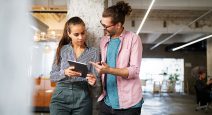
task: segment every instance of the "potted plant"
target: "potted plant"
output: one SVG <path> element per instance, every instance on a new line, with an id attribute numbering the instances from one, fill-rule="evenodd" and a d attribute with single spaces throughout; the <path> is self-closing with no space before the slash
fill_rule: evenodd
<path id="1" fill-rule="evenodd" d="M 168 88 L 168 92 L 175 92 L 175 85 L 177 80 L 178 82 L 179 78 L 178 79 L 179 75 L 180 74 L 173 73 L 175 74 L 170 74 L 168 79 L 169 81 Z"/>

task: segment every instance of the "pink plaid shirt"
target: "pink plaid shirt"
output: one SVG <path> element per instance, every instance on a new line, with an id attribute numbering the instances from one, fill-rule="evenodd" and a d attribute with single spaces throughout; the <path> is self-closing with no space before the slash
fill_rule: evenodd
<path id="1" fill-rule="evenodd" d="M 140 37 L 134 33 L 127 31 L 124 30 L 120 36 L 119 37 L 119 38 L 121 41 L 118 52 L 117 59 L 116 68 L 127 68 L 129 71 L 129 76 L 126 78 L 122 78 L 124 77 L 117 76 L 117 87 L 118 91 L 119 103 L 120 108 L 125 109 L 129 108 L 137 104 L 142 98 L 142 92 L 141 83 L 139 77 L 140 66 L 141 62 L 142 54 L 142 43 Z M 106 56 L 108 41 L 109 43 L 110 39 L 108 36 L 104 36 L 101 40 L 100 45 L 102 60 L 104 62 L 106 62 Z M 105 89 L 104 88 L 105 86 L 104 75 L 102 75 L 102 79 L 103 91 L 98 100 L 99 101 L 100 101 L 105 97 L 106 93 Z"/>

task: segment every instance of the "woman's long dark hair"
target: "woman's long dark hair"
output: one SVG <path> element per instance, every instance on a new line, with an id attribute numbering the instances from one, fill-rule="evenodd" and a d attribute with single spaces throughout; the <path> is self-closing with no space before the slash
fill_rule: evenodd
<path id="1" fill-rule="evenodd" d="M 125 16 L 130 14 L 132 10 L 128 3 L 125 3 L 124 1 L 120 1 L 115 4 L 117 5 L 114 5 L 105 9 L 102 15 L 102 17 L 112 17 L 112 23 L 115 24 L 119 23 L 119 22 L 123 25 L 125 21 Z"/>
<path id="2" fill-rule="evenodd" d="M 63 46 L 68 44 L 71 43 L 72 40 L 71 39 L 68 35 L 68 32 L 71 33 L 70 26 L 71 25 L 77 25 L 79 24 L 85 26 L 85 24 L 83 20 L 81 18 L 77 17 L 73 17 L 69 19 L 65 24 L 62 37 L 57 48 L 56 53 L 56 61 L 53 63 L 59 64 L 61 60 L 60 59 L 60 55 L 61 49 Z"/>

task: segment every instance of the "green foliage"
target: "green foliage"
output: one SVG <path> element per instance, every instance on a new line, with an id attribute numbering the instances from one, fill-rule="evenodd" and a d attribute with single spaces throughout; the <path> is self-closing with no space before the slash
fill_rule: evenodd
<path id="1" fill-rule="evenodd" d="M 173 73 L 175 74 L 170 74 L 169 76 L 169 80 L 171 84 L 173 84 L 180 79 L 178 78 L 179 76 L 179 74 Z"/>
<path id="2" fill-rule="evenodd" d="M 168 92 L 175 92 L 175 88 L 176 80 L 177 82 L 179 80 L 178 76 L 179 78 L 179 74 L 173 73 L 175 74 L 170 74 L 168 79 L 169 81 Z"/>

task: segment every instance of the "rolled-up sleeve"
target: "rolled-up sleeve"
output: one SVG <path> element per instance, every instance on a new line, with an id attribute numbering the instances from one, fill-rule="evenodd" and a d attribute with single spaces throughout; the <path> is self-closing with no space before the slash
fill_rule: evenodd
<path id="1" fill-rule="evenodd" d="M 60 67 L 61 63 L 57 64 L 55 63 L 56 59 L 56 57 L 53 63 L 52 68 L 52 69 L 50 73 L 50 80 L 54 82 L 57 82 L 67 77 L 65 75 L 64 73 L 64 71 L 65 70 L 61 69 L 61 65 Z"/>
<path id="2" fill-rule="evenodd" d="M 127 68 L 129 72 L 128 80 L 129 79 L 136 77 L 139 77 L 140 68 L 142 56 L 142 53 L 143 49 L 141 40 L 139 36 L 135 35 L 134 34 L 133 39 L 131 46 L 130 60 L 129 64 L 131 65 Z"/>

